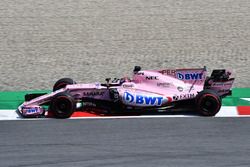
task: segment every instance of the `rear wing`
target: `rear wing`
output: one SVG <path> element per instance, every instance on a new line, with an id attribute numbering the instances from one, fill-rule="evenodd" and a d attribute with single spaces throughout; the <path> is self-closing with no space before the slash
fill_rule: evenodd
<path id="1" fill-rule="evenodd" d="M 204 87 L 204 89 L 211 89 L 216 91 L 220 96 L 224 96 L 231 95 L 231 89 L 233 85 L 235 78 L 232 78 L 231 75 L 232 74 L 231 71 L 224 69 L 215 69 L 217 70 L 213 70 L 211 76 L 209 77 L 207 77 Z"/>

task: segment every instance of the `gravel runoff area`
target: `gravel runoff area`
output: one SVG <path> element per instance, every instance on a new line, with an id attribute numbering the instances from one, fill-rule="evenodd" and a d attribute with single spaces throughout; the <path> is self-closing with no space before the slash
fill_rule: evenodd
<path id="1" fill-rule="evenodd" d="M 250 0 L 190 0 L 186 1 L 178 0 L 79 0 L 72 1 L 64 0 L 11 0 L 0 0 L 0 91 L 15 90 L 44 89 L 51 89 L 55 81 L 62 77 L 70 77 L 76 80 L 85 82 L 104 81 L 105 77 L 120 77 L 126 75 L 130 76 L 134 65 L 140 65 L 146 69 L 154 69 L 192 67 L 202 67 L 206 65 L 211 73 L 212 68 L 229 68 L 233 70 L 237 79 L 234 87 L 249 87 L 250 65 Z"/>

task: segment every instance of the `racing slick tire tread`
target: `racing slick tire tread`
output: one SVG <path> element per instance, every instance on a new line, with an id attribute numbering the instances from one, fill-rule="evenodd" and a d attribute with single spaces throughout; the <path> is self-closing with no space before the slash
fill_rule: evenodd
<path id="1" fill-rule="evenodd" d="M 73 97 L 69 94 L 65 92 L 61 92 L 61 93 L 56 94 L 53 98 L 50 105 L 50 109 L 53 114 L 54 117 L 57 118 L 63 119 L 65 118 L 69 118 L 74 112 L 76 108 L 76 103 Z"/>
<path id="2" fill-rule="evenodd" d="M 218 113 L 220 109 L 222 104 L 220 96 L 218 95 L 216 91 L 207 89 L 206 89 L 202 91 L 196 96 L 196 109 L 198 113 L 202 116 L 214 116 Z"/>
<path id="3" fill-rule="evenodd" d="M 64 88 L 68 85 L 76 84 L 76 83 L 73 79 L 69 78 L 62 78 L 60 79 L 55 83 L 53 87 L 53 91 L 60 90 L 58 89 Z"/>

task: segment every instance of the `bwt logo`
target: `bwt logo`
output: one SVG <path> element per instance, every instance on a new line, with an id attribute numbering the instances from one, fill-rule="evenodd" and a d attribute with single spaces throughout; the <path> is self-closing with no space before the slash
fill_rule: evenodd
<path id="1" fill-rule="evenodd" d="M 37 108 L 26 108 L 28 109 L 23 109 L 26 113 L 27 114 L 34 114 L 39 112 Z"/>
<path id="2" fill-rule="evenodd" d="M 135 95 L 128 93 L 130 92 L 125 92 L 124 95 L 124 101 L 128 103 L 141 105 L 160 106 L 162 103 L 164 98 L 162 97 L 149 96 L 141 95 Z"/>
<path id="3" fill-rule="evenodd" d="M 180 73 L 177 73 L 177 78 L 181 80 L 202 80 L 203 76 L 203 73 L 188 73 L 184 74 Z"/>

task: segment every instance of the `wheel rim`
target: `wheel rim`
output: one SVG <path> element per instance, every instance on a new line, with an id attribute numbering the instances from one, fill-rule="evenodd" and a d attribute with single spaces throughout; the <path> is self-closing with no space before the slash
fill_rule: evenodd
<path id="1" fill-rule="evenodd" d="M 215 97 L 211 96 L 205 96 L 201 101 L 201 103 L 200 103 L 202 111 L 204 111 L 206 113 L 212 113 L 217 112 L 218 108 L 219 108 L 219 104 L 217 99 Z"/>
<path id="2" fill-rule="evenodd" d="M 68 112 L 72 109 L 72 105 L 70 101 L 65 97 L 59 97 L 55 102 L 56 109 L 59 114 L 67 114 L 67 112 Z"/>

